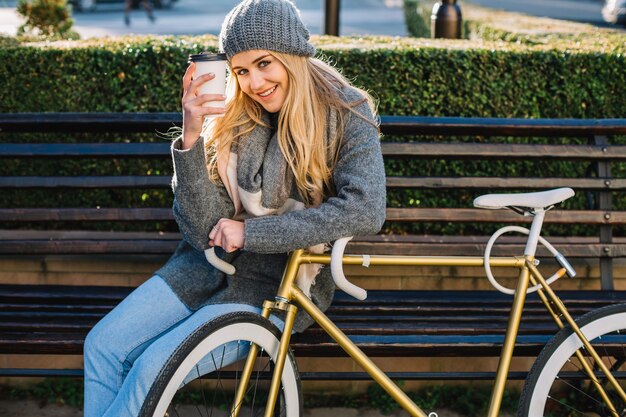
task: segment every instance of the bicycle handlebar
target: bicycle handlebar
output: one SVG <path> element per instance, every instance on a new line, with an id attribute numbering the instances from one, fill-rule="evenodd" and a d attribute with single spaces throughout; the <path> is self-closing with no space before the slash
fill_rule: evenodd
<path id="1" fill-rule="evenodd" d="M 359 300 L 365 300 L 367 297 L 367 291 L 364 289 L 348 281 L 343 272 L 343 256 L 346 245 L 353 237 L 344 237 L 335 241 L 331 254 L 331 274 L 336 285 L 339 288 L 348 294 Z M 363 255 L 364 261 L 364 266 L 367 266 L 367 255 Z"/>
<path id="2" fill-rule="evenodd" d="M 215 247 L 210 248 L 205 250 L 205 256 L 208 262 L 212 265 L 217 269 L 229 275 L 234 275 L 237 269 L 231 264 L 225 261 L 218 257 L 215 253 Z"/>
<path id="3" fill-rule="evenodd" d="M 343 272 L 343 263 L 342 259 L 346 245 L 353 237 L 339 238 L 335 243 L 331 255 L 331 274 L 336 285 L 340 289 L 357 299 L 362 300 L 367 299 L 367 291 L 349 282 Z M 215 248 L 213 247 L 205 250 L 205 256 L 208 262 L 217 269 L 229 275 L 234 275 L 237 269 L 232 265 L 218 257 L 215 253 Z M 364 266 L 367 266 L 368 255 L 364 255 Z"/>

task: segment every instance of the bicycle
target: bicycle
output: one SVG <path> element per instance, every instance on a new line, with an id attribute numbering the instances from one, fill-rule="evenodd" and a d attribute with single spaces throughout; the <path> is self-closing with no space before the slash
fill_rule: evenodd
<path id="1" fill-rule="evenodd" d="M 488 279 L 498 290 L 513 295 L 512 309 L 493 388 L 488 416 L 497 417 L 500 408 L 526 295 L 535 290 L 560 330 L 543 349 L 530 370 L 520 398 L 518 416 L 567 415 L 579 411 L 581 415 L 626 416 L 626 395 L 620 381 L 624 379 L 623 365 L 626 359 L 626 341 L 622 335 L 626 328 L 626 304 L 612 305 L 594 310 L 574 320 L 549 285 L 565 275 L 573 277 L 577 274 L 566 259 L 540 234 L 546 212 L 575 194 L 569 187 L 540 192 L 516 194 L 488 194 L 474 199 L 474 206 L 491 209 L 510 208 L 524 215 L 534 216 L 529 229 L 509 225 L 496 231 L 488 241 L 483 257 L 443 257 L 344 255 L 345 246 L 351 238 L 336 240 L 331 254 L 312 254 L 298 249 L 290 255 L 276 299 L 265 301 L 261 315 L 243 312 L 230 314 L 211 321 L 189 336 L 172 356 L 147 396 L 144 416 L 162 416 L 184 415 L 184 407 L 178 407 L 175 397 L 182 395 L 180 389 L 192 383 L 202 386 L 210 380 L 223 389 L 211 391 L 212 400 L 220 397 L 230 416 L 253 415 L 297 417 L 302 414 L 302 396 L 296 362 L 289 346 L 297 305 L 304 310 L 393 398 L 412 416 L 435 417 L 435 412 L 428 414 L 422 410 L 321 312 L 295 284 L 295 276 L 300 265 L 307 263 L 330 265 L 336 285 L 345 292 L 361 300 L 366 297 L 366 291 L 349 282 L 343 274 L 343 265 L 460 266 L 484 266 Z M 523 256 L 511 257 L 491 257 L 492 248 L 501 235 L 515 231 L 528 235 Z M 549 278 L 544 278 L 537 268 L 536 251 L 540 243 L 552 253 L 561 267 Z M 516 268 L 520 270 L 516 289 L 505 288 L 497 282 L 492 273 L 492 267 Z M 284 328 L 281 333 L 268 319 L 276 311 L 284 313 Z M 218 268 L 232 274 L 232 267 L 217 258 L 209 251 L 206 258 Z M 567 397 L 573 395 L 582 405 L 572 404 Z M 201 389 L 199 396 L 207 397 L 206 391 Z M 242 371 L 234 369 L 234 365 L 242 366 Z"/>

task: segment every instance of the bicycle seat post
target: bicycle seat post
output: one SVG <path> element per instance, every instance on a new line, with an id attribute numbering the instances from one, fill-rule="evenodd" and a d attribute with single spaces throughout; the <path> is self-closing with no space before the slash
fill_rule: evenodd
<path id="1" fill-rule="evenodd" d="M 539 209 L 533 209 L 530 212 L 533 218 L 524 253 L 524 256 L 534 258 L 535 256 L 542 227 L 545 216 L 545 208 Z"/>

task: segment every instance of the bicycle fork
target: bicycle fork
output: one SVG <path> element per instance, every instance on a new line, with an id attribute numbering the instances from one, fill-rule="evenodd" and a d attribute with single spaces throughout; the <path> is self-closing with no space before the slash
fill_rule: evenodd
<path id="1" fill-rule="evenodd" d="M 277 400 L 283 371 L 297 310 L 296 306 L 281 300 L 277 300 L 275 302 L 267 301 L 264 302 L 262 316 L 268 320 L 273 310 L 280 310 L 285 312 L 285 324 L 275 362 L 265 413 L 264 417 L 271 417 Z M 241 376 L 231 410 L 230 416 L 237 417 L 241 409 L 246 390 L 251 377 L 258 352 L 258 346 L 252 343 Z"/>
<path id="2" fill-rule="evenodd" d="M 579 338 L 584 348 L 591 356 L 597 365 L 604 374 L 622 400 L 626 403 L 626 394 L 600 357 L 584 335 L 579 327 L 569 313 L 563 303 L 550 287 L 533 263 L 528 260 L 526 263 L 531 273 L 530 281 L 534 284 L 539 283 L 542 287 L 538 292 L 539 297 L 557 325 L 561 330 L 565 325 L 559 316 L 559 312 Z M 605 402 L 613 416 L 620 417 L 613 403 L 595 375 L 594 371 L 579 348 L 575 354 L 581 365 L 602 398 Z M 557 273 L 562 276 L 566 274 L 566 269 L 562 269 Z M 552 306 L 556 307 L 556 312 Z"/>

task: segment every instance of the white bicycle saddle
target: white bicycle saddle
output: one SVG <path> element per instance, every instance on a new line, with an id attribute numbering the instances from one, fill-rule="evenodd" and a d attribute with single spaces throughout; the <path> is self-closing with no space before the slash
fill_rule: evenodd
<path id="1" fill-rule="evenodd" d="M 490 209 L 499 209 L 509 207 L 521 207 L 535 209 L 542 209 L 561 202 L 573 196 L 575 192 L 570 188 L 560 188 L 546 191 L 529 193 L 505 194 L 490 194 L 479 196 L 472 202 L 475 207 Z"/>

